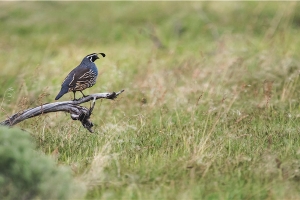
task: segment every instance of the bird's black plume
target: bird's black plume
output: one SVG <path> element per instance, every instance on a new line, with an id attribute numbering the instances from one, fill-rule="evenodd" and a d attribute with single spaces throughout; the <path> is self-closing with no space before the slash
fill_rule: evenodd
<path id="1" fill-rule="evenodd" d="M 97 53 L 100 54 L 104 57 L 107 56 L 103 53 Z"/>

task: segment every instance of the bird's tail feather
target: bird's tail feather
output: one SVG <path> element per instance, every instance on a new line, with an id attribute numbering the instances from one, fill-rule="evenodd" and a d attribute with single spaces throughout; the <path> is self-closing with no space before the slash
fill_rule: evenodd
<path id="1" fill-rule="evenodd" d="M 64 94 L 68 92 L 68 88 L 66 87 L 62 87 L 60 91 L 56 97 L 55 100 L 57 100 L 63 96 Z"/>

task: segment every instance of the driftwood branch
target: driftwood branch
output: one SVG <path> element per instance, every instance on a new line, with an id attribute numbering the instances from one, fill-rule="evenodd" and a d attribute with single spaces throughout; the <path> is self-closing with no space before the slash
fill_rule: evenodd
<path id="1" fill-rule="evenodd" d="M 114 99 L 125 90 L 122 90 L 118 92 L 106 93 L 98 93 L 87 96 L 74 101 L 68 101 L 49 103 L 33 108 L 28 109 L 10 116 L 7 120 L 0 122 L 0 125 L 8 126 L 12 126 L 16 124 L 29 118 L 35 117 L 39 115 L 44 114 L 51 112 L 56 112 L 61 111 L 70 113 L 72 119 L 81 121 L 82 125 L 91 132 L 92 132 L 93 123 L 89 120 L 95 105 L 95 101 L 102 98 L 109 99 Z M 90 108 L 88 108 L 78 105 L 83 103 L 91 101 L 93 102 Z"/>

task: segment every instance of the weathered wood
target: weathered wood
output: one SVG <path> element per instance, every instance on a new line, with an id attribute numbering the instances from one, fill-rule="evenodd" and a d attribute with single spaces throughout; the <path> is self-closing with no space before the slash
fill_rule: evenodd
<path id="1" fill-rule="evenodd" d="M 29 118 L 35 117 L 39 115 L 48 113 L 61 111 L 70 113 L 72 119 L 81 121 L 82 125 L 91 132 L 93 132 L 92 130 L 93 124 L 90 120 L 90 116 L 92 112 L 95 105 L 95 101 L 102 98 L 109 99 L 115 99 L 120 94 L 125 91 L 123 90 L 118 92 L 106 93 L 100 93 L 92 94 L 74 101 L 68 101 L 49 103 L 33 108 L 28 109 L 17 113 L 11 116 L 4 121 L 0 122 L 0 125 L 8 126 L 12 126 L 16 124 Z M 83 103 L 93 101 L 91 106 L 92 107 L 88 108 L 78 105 Z"/>

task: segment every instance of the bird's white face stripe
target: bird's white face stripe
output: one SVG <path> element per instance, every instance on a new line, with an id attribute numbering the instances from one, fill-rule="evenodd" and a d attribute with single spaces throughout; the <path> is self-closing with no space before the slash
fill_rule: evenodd
<path id="1" fill-rule="evenodd" d="M 91 54 L 86 57 L 89 59 L 92 63 L 93 61 L 92 60 L 93 56 L 98 55 L 95 53 L 93 54 Z"/>

